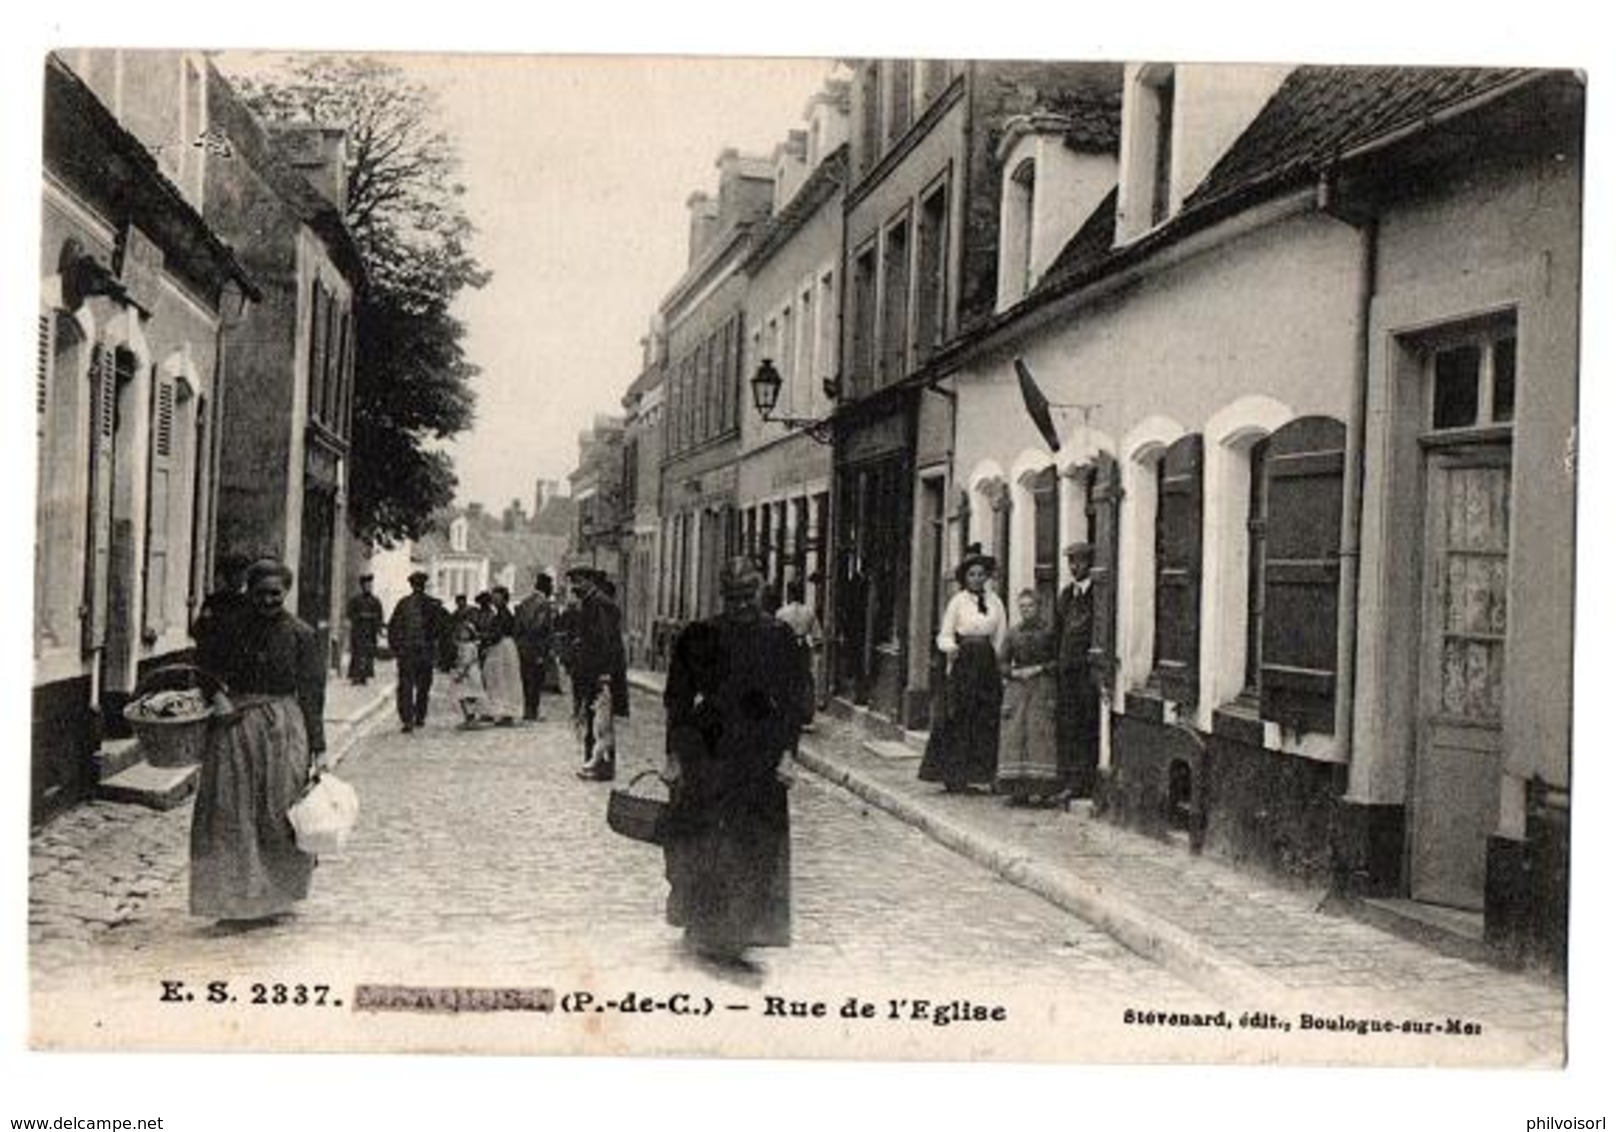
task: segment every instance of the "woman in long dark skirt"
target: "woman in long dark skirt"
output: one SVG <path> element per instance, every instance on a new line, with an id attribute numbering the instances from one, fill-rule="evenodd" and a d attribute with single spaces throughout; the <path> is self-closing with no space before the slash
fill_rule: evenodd
<path id="1" fill-rule="evenodd" d="M 996 788 L 1013 805 L 1044 804 L 1062 794 L 1063 783 L 1056 755 L 1055 732 L 1055 686 L 1056 644 L 1054 632 L 1041 616 L 1037 594 L 1028 588 L 1018 595 L 1019 624 L 1009 633 L 1005 653 L 1007 684 Z"/>
<path id="2" fill-rule="evenodd" d="M 201 768 L 191 830 L 190 911 L 195 915 L 244 926 L 267 922 L 285 914 L 307 894 L 316 858 L 298 849 L 287 813 L 308 781 L 311 763 L 323 760 L 324 660 L 318 637 L 310 627 L 282 608 L 293 573 L 279 561 L 263 560 L 248 569 L 248 607 L 233 621 L 231 633 L 215 635 L 199 652 L 199 666 L 222 682 L 229 709 L 214 715 Z"/>
<path id="3" fill-rule="evenodd" d="M 1006 612 L 1000 598 L 986 587 L 997 566 L 993 557 L 972 552 L 958 566 L 955 576 L 962 588 L 946 606 L 936 644 L 949 660 L 944 719 L 933 727 L 919 774 L 921 781 L 942 783 L 947 792 L 958 792 L 973 786 L 991 786 L 996 775 L 1003 688 L 999 664 L 1008 628 Z"/>
<path id="4" fill-rule="evenodd" d="M 675 641 L 665 692 L 668 740 L 666 776 L 673 782 L 664 848 L 669 889 L 667 922 L 684 928 L 686 943 L 705 958 L 726 966 L 746 966 L 746 948 L 790 944 L 789 816 L 780 762 L 795 743 L 802 723 L 807 667 L 788 626 L 763 614 L 760 601 L 763 578 L 749 558 L 733 558 L 721 574 L 725 610 L 716 617 L 689 625 Z"/>

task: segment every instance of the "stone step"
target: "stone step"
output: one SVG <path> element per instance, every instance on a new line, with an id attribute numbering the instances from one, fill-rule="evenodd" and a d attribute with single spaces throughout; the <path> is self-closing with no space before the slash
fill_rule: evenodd
<path id="1" fill-rule="evenodd" d="M 99 783 L 105 783 L 123 771 L 141 761 L 144 756 L 138 741 L 135 737 L 104 739 L 94 756 Z"/>
<path id="2" fill-rule="evenodd" d="M 181 805 L 196 789 L 199 768 L 195 765 L 182 767 L 156 767 L 145 761 L 139 761 L 100 783 L 97 793 L 100 798 L 111 801 L 143 805 L 156 810 L 169 810 Z"/>
<path id="3" fill-rule="evenodd" d="M 906 743 L 892 740 L 866 739 L 861 742 L 862 749 L 867 753 L 879 758 L 895 761 L 911 761 L 921 759 L 924 750 L 917 751 Z"/>
<path id="4" fill-rule="evenodd" d="M 926 730 L 917 730 L 905 729 L 903 733 L 903 743 L 918 753 L 924 755 L 930 736 L 930 732 Z"/>

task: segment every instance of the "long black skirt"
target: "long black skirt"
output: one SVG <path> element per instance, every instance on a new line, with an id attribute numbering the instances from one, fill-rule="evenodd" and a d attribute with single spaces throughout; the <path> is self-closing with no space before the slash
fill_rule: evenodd
<path id="1" fill-rule="evenodd" d="M 932 730 L 918 776 L 922 781 L 939 782 L 953 789 L 994 783 L 998 758 L 1003 686 L 995 650 L 988 638 L 962 638 L 947 680 L 945 718 Z"/>

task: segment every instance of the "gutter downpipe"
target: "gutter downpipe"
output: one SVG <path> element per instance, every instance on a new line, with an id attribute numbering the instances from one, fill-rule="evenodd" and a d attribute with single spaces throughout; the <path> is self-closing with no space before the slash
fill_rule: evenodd
<path id="1" fill-rule="evenodd" d="M 1371 341 L 1370 315 L 1377 282 L 1379 224 L 1377 216 L 1355 214 L 1343 208 L 1338 199 L 1337 167 L 1332 164 L 1319 169 L 1315 201 L 1320 212 L 1353 228 L 1359 234 L 1359 270 L 1356 296 L 1357 340 L 1352 393 L 1348 408 L 1339 563 L 1335 716 L 1336 749 L 1343 764 L 1350 767 L 1352 760 L 1358 626 L 1358 610 L 1367 406 Z"/>

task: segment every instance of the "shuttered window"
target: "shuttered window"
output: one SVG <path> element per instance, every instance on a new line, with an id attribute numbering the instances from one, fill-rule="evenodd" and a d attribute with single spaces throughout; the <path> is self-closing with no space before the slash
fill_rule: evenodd
<path id="1" fill-rule="evenodd" d="M 1090 528 L 1093 532 L 1094 562 L 1091 571 L 1094 619 L 1089 661 L 1090 669 L 1108 691 L 1113 690 L 1117 667 L 1116 627 L 1117 617 L 1117 564 L 1119 560 L 1121 503 L 1122 499 L 1121 470 L 1114 458 L 1102 453 L 1095 459 L 1088 499 Z"/>
<path id="2" fill-rule="evenodd" d="M 42 448 L 45 432 L 45 423 L 49 401 L 50 376 L 55 348 L 55 316 L 53 312 L 42 312 L 38 318 L 38 332 L 36 370 L 36 425 Z"/>
<path id="3" fill-rule="evenodd" d="M 36 527 L 34 567 L 34 602 L 36 655 L 51 636 L 49 585 L 46 564 L 50 549 L 49 512 L 48 508 L 49 486 L 46 478 L 50 473 L 50 402 L 51 378 L 55 353 L 55 312 L 46 311 L 39 314 L 36 366 Z"/>
<path id="4" fill-rule="evenodd" d="M 992 498 L 993 534 L 993 556 L 997 561 L 997 585 L 1002 596 L 1008 596 L 1005 592 L 1012 574 L 1011 569 L 1012 544 L 1011 533 L 1013 506 L 1010 492 L 1005 484 L 997 483 Z"/>
<path id="5" fill-rule="evenodd" d="M 1057 474 L 1054 467 L 1048 467 L 1038 474 L 1031 485 L 1034 510 L 1034 557 L 1033 566 L 1034 588 L 1038 595 L 1040 606 L 1046 616 L 1053 612 L 1058 588 L 1059 547 Z"/>
<path id="6" fill-rule="evenodd" d="M 120 362 L 132 370 L 133 356 L 96 346 L 90 368 L 92 433 L 91 442 L 90 480 L 83 635 L 83 649 L 87 653 L 103 647 L 106 641 L 108 617 L 108 587 L 110 570 L 114 441 L 116 428 L 116 401 Z"/>
<path id="7" fill-rule="evenodd" d="M 168 624 L 166 614 L 168 576 L 170 509 L 175 432 L 176 388 L 172 377 L 158 376 L 153 383 L 149 483 L 146 544 L 146 567 L 143 591 L 144 628 L 149 635 L 162 633 Z"/>
<path id="8" fill-rule="evenodd" d="M 1270 437 L 1266 463 L 1266 516 L 1262 573 L 1260 699 L 1262 717 L 1297 730 L 1323 732 L 1333 731 L 1340 536 L 1345 437 L 1345 425 L 1331 417 L 1302 417 L 1287 424 Z"/>
<path id="9" fill-rule="evenodd" d="M 1155 575 L 1155 675 L 1164 698 L 1192 706 L 1198 699 L 1199 624 L 1203 499 L 1203 444 L 1200 435 L 1188 435 L 1169 446 L 1159 466 Z"/>

